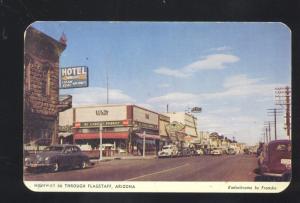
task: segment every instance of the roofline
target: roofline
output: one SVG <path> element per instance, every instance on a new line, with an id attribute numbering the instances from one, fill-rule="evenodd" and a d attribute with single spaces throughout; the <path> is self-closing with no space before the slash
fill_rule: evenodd
<path id="1" fill-rule="evenodd" d="M 60 47 L 64 50 L 66 47 L 66 45 L 62 43 L 58 40 L 57 40 L 43 32 L 39 30 L 32 26 L 29 26 L 25 31 L 26 34 L 28 30 L 32 30 L 33 32 L 37 32 L 37 33 L 42 35 L 46 38 L 50 40 L 50 41 L 56 45 L 62 46 Z"/>

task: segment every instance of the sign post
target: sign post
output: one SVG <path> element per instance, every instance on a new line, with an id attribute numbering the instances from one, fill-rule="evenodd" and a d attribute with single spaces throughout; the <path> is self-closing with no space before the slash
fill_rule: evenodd
<path id="1" fill-rule="evenodd" d="M 102 124 L 103 123 L 99 122 L 99 154 L 100 152 L 99 161 L 103 160 L 102 159 Z"/>

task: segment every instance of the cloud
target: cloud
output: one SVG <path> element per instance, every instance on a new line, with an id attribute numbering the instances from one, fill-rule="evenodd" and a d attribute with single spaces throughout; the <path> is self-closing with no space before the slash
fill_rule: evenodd
<path id="1" fill-rule="evenodd" d="M 169 76 L 180 78 L 182 78 L 189 77 L 190 75 L 180 70 L 171 69 L 166 67 L 160 67 L 162 68 L 155 69 L 154 72 L 158 74 Z"/>
<path id="2" fill-rule="evenodd" d="M 264 83 L 260 83 L 264 80 L 260 78 L 250 78 L 245 75 L 234 75 L 226 78 L 223 85 L 224 89 L 223 91 L 214 92 L 206 93 L 198 93 L 198 94 L 183 92 L 171 92 L 164 95 L 159 96 L 147 99 L 147 103 L 166 104 L 174 104 L 178 106 L 186 106 L 189 104 L 196 104 L 196 105 L 205 100 L 209 101 L 209 100 L 225 98 L 243 97 L 252 96 L 256 96 L 258 99 L 258 96 L 267 97 L 272 97 L 274 92 L 275 87 L 282 86 L 286 84 L 270 83 L 268 84 Z"/>
<path id="3" fill-rule="evenodd" d="M 105 104 L 106 104 L 107 95 L 106 88 L 96 87 L 88 87 L 90 88 L 75 89 L 72 91 L 73 103 L 74 106 L 83 105 Z M 134 99 L 127 95 L 121 90 L 117 89 L 110 89 L 109 92 L 109 103 L 130 103 L 135 101 Z"/>
<path id="4" fill-rule="evenodd" d="M 176 92 L 172 92 L 174 93 L 169 93 L 165 95 L 151 98 L 147 100 L 147 102 L 152 103 L 178 103 L 178 102 L 182 103 L 186 103 L 192 100 L 199 99 L 199 95 L 188 93 Z"/>
<path id="5" fill-rule="evenodd" d="M 230 114 L 240 112 L 241 109 L 236 107 L 229 107 L 228 108 L 224 108 L 216 109 L 209 112 L 212 114 Z"/>
<path id="6" fill-rule="evenodd" d="M 240 75 L 236 75 L 226 78 L 223 85 L 225 88 L 238 87 L 251 85 L 256 83 L 260 81 L 262 81 L 263 80 L 259 78 L 253 79 L 248 78 L 247 75 L 243 74 L 238 74 Z"/>
<path id="7" fill-rule="evenodd" d="M 205 99 L 213 99 L 227 97 L 252 96 L 261 96 L 272 97 L 274 92 L 275 87 L 282 86 L 286 85 L 285 84 L 273 83 L 260 83 L 265 79 L 259 78 L 250 78 L 249 79 L 247 75 L 240 74 L 240 75 L 231 76 L 225 79 L 224 84 L 223 83 L 224 90 L 220 92 L 211 93 L 207 93 L 202 95 Z"/>
<path id="8" fill-rule="evenodd" d="M 213 54 L 205 57 L 200 60 L 194 62 L 183 67 L 179 69 L 174 69 L 166 67 L 162 67 L 154 70 L 155 73 L 163 75 L 181 78 L 191 77 L 193 73 L 204 70 L 218 70 L 223 69 L 227 67 L 226 65 L 238 62 L 240 60 L 237 56 L 228 54 Z"/>
<path id="9" fill-rule="evenodd" d="M 210 51 L 227 51 L 232 50 L 232 48 L 228 46 L 220 46 L 222 47 L 212 48 L 208 50 Z"/>
<path id="10" fill-rule="evenodd" d="M 224 54 L 213 54 L 215 55 L 210 55 L 203 59 L 195 62 L 184 67 L 183 70 L 190 73 L 196 72 L 200 70 L 206 70 L 223 69 L 227 66 L 224 65 L 226 64 L 234 63 L 240 60 L 239 59 L 238 57 L 234 55 Z"/>
<path id="11" fill-rule="evenodd" d="M 146 102 L 155 106 L 156 110 L 159 111 L 165 112 L 167 103 L 169 106 L 170 111 L 182 111 L 186 110 L 190 107 L 192 107 L 196 106 L 201 102 L 200 95 L 189 93 L 177 92 L 173 92 L 161 96 L 149 98 Z"/>

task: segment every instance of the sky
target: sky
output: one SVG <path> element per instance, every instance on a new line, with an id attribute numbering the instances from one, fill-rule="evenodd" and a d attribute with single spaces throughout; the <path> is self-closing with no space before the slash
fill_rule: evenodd
<path id="1" fill-rule="evenodd" d="M 282 107 L 275 105 L 275 87 L 291 86 L 291 33 L 288 27 L 281 23 L 241 23 L 165 22 L 57 22 L 36 22 L 31 25 L 58 41 L 63 32 L 67 39 L 67 46 L 60 58 L 60 67 L 79 66 L 83 65 L 89 67 L 89 88 L 61 89 L 59 94 L 71 94 L 73 98 L 73 106 L 100 104 L 106 104 L 106 75 L 108 76 L 109 96 L 109 103 L 118 104 L 131 103 L 145 107 L 158 112 L 165 112 L 168 103 L 170 112 L 186 111 L 195 106 L 202 108 L 202 113 L 193 114 L 198 118 L 197 126 L 199 131 L 217 132 L 229 138 L 252 145 L 263 139 L 264 121 L 273 121 L 274 117 L 269 114 L 267 109 Z M 278 138 L 287 139 L 286 134 L 283 128 L 284 122 L 284 115 L 279 115 L 277 128 Z M 274 140 L 274 128 L 271 133 Z"/>

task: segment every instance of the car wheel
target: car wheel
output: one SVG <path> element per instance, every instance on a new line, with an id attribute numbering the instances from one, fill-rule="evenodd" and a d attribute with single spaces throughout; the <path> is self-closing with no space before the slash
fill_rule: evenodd
<path id="1" fill-rule="evenodd" d="M 86 161 L 84 159 L 81 163 L 81 164 L 80 168 L 84 169 L 87 168 L 88 165 Z"/>
<path id="2" fill-rule="evenodd" d="M 59 163 L 57 162 L 53 164 L 52 172 L 58 172 L 60 169 Z"/>

